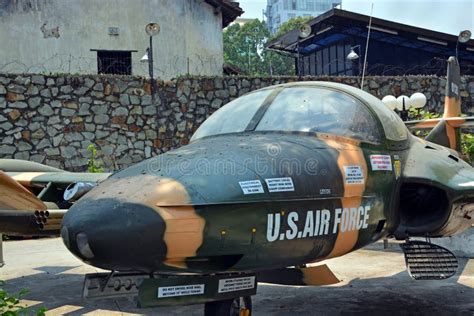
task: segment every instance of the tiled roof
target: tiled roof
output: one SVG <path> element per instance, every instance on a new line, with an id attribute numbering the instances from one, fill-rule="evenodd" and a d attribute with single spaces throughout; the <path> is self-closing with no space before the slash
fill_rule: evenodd
<path id="1" fill-rule="evenodd" d="M 233 1 L 229 0 L 205 0 L 205 2 L 209 4 L 215 8 L 216 12 L 222 12 L 222 27 L 226 27 L 238 17 L 244 13 L 238 2 Z"/>

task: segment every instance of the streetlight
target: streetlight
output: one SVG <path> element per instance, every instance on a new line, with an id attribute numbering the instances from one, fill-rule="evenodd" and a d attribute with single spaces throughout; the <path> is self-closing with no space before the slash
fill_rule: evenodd
<path id="1" fill-rule="evenodd" d="M 310 25 L 308 24 L 304 24 L 300 26 L 299 31 L 297 43 L 297 59 L 298 71 L 298 75 L 301 79 L 302 72 L 300 51 L 300 42 L 305 39 L 309 38 L 312 33 L 312 29 Z"/>
<path id="2" fill-rule="evenodd" d="M 147 47 L 145 55 L 142 57 L 140 61 L 143 63 L 148 63 L 150 59 L 149 56 L 149 50 Z"/>
<path id="3" fill-rule="evenodd" d="M 425 95 L 418 92 L 413 94 L 409 97 L 402 95 L 397 98 L 391 95 L 388 95 L 383 98 L 382 101 L 386 106 L 392 110 L 397 110 L 399 114 L 403 121 L 407 121 L 409 117 L 409 108 L 419 109 L 423 108 L 427 104 L 427 99 Z"/>
<path id="4" fill-rule="evenodd" d="M 146 32 L 149 37 L 149 48 L 147 48 L 146 53 L 141 59 L 141 62 L 148 62 L 149 64 L 149 74 L 151 82 L 151 87 L 152 95 L 154 95 L 154 80 L 153 61 L 154 63 L 153 56 L 153 37 L 159 34 L 160 32 L 160 25 L 157 23 L 150 23 L 146 25 L 145 30 Z"/>
<path id="5" fill-rule="evenodd" d="M 356 46 L 352 46 L 351 49 L 350 53 L 346 56 L 346 59 L 352 61 L 358 60 L 358 75 L 360 75 L 361 71 L 361 62 L 360 57 L 355 51 L 355 49 L 358 49 L 360 53 L 361 45 L 354 45 Z"/>
<path id="6" fill-rule="evenodd" d="M 456 44 L 456 59 L 458 59 L 458 49 L 459 43 L 465 43 L 469 41 L 471 37 L 471 32 L 468 30 L 464 30 L 459 33 L 458 40 Z"/>

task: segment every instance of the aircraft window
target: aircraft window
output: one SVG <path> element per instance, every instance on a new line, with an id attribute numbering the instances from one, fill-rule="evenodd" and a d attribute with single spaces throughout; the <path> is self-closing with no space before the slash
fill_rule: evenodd
<path id="1" fill-rule="evenodd" d="M 275 99 L 259 123 L 256 129 L 258 131 L 284 131 L 317 132 L 332 134 L 380 144 L 381 138 L 381 134 L 377 122 L 367 108 L 361 103 L 355 99 L 343 93 L 329 89 L 308 87 L 285 88 Z"/>
<path id="2" fill-rule="evenodd" d="M 408 130 L 405 124 L 402 120 L 394 111 L 390 109 L 378 99 L 371 95 L 367 97 L 371 105 L 371 107 L 376 113 L 380 120 L 384 130 L 386 138 L 393 141 L 402 141 L 407 140 L 408 136 Z"/>
<path id="3" fill-rule="evenodd" d="M 273 92 L 273 89 L 268 89 L 262 91 L 251 93 L 234 100 L 224 106 L 218 110 L 211 116 L 200 126 L 191 139 L 191 141 L 208 136 L 222 134 L 239 132 L 243 132 L 246 128 L 255 114 L 269 94 Z"/>

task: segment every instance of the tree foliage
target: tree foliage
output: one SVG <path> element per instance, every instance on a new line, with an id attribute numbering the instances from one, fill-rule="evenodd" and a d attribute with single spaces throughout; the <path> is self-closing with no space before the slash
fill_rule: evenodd
<path id="1" fill-rule="evenodd" d="M 311 17 L 299 17 L 290 20 L 281 25 L 279 30 L 276 34 L 271 35 L 265 22 L 256 19 L 242 26 L 238 24 L 234 24 L 230 26 L 225 30 L 223 35 L 224 41 L 224 57 L 225 63 L 237 67 L 247 74 L 255 76 L 276 75 L 295 75 L 295 62 L 293 57 L 283 55 L 270 51 L 264 49 L 268 43 L 289 31 L 299 28 L 302 24 L 308 21 Z"/>
<path id="2" fill-rule="evenodd" d="M 5 284 L 5 281 L 0 281 L 0 316 L 10 316 L 31 315 L 44 316 L 46 311 L 44 307 L 39 308 L 37 311 L 33 311 L 28 308 L 23 306 L 20 301 L 28 292 L 27 290 L 23 289 L 18 293 L 14 295 L 9 293 L 3 288 Z"/>
<path id="3" fill-rule="evenodd" d="M 228 27 L 224 32 L 224 59 L 225 63 L 235 66 L 248 74 L 255 75 L 262 75 L 266 73 L 264 62 L 263 52 L 266 41 L 269 36 L 269 32 L 265 24 L 257 19 L 242 26 L 238 24 L 234 24 Z"/>

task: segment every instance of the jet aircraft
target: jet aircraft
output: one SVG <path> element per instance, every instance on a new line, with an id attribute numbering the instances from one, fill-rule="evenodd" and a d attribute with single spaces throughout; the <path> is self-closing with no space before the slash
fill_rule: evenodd
<path id="1" fill-rule="evenodd" d="M 92 182 L 101 182 L 82 191 L 87 192 L 65 212 L 60 232 L 65 245 L 73 254 L 86 263 L 111 272 L 87 275 L 84 284 L 84 296 L 90 298 L 109 298 L 134 295 L 141 307 L 180 304 L 205 303 L 205 315 L 249 315 L 252 309 L 250 297 L 256 293 L 258 282 L 293 285 L 325 285 L 337 283 L 338 279 L 326 265 L 312 266 L 306 265 L 344 255 L 386 237 L 406 241 L 402 245 L 409 273 L 414 279 L 446 279 L 456 272 L 457 260 L 451 252 L 430 242 L 432 238 L 451 236 L 470 228 L 474 222 L 474 170 L 458 153 L 461 128 L 473 126 L 474 118 L 460 118 L 459 66 L 455 57 L 448 60 L 448 75 L 444 118 L 436 120 L 405 123 L 377 98 L 363 91 L 346 85 L 326 82 L 298 82 L 268 87 L 245 95 L 224 106 L 207 119 L 196 132 L 188 145 L 144 161 L 111 175 L 96 176 Z M 48 211 L 26 192 L 20 199 L 30 211 Z M 412 136 L 407 126 L 412 129 L 434 128 L 425 140 Z M 413 237 L 424 237 L 427 241 L 416 241 Z M 1 181 L 8 183 L 6 174 Z"/>

